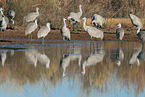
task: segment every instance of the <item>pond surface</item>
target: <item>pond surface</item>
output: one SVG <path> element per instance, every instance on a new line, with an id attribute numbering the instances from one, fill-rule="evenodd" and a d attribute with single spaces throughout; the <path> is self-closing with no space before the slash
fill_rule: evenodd
<path id="1" fill-rule="evenodd" d="M 50 43 L 44 45 L 40 44 L 17 44 L 17 43 L 10 45 L 0 45 L 0 90 L 0 97 L 123 97 L 121 96 L 128 97 L 145 97 L 145 52 L 144 48 L 140 42 L 135 42 L 101 41 L 68 41 L 70 42 L 63 41 L 59 41 L 51 40 Z"/>

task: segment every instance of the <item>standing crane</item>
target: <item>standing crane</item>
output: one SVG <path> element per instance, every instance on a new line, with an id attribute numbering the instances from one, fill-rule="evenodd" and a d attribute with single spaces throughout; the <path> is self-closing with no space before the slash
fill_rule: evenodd
<path id="1" fill-rule="evenodd" d="M 50 31 L 50 23 L 47 23 L 46 26 L 41 27 L 38 32 L 37 35 L 38 39 L 39 38 L 43 37 L 43 42 L 41 43 L 44 43 L 44 39 L 46 36 Z"/>
<path id="2" fill-rule="evenodd" d="M 63 26 L 61 29 L 61 34 L 63 38 L 63 40 L 68 39 L 66 40 L 70 40 L 70 30 L 66 27 L 66 23 L 65 20 L 67 19 L 63 18 L 64 25 Z"/>
<path id="3" fill-rule="evenodd" d="M 82 18 L 84 19 L 83 27 L 86 32 L 91 36 L 91 38 L 92 40 L 92 37 L 101 38 L 102 41 L 103 37 L 104 36 L 102 31 L 96 28 L 91 26 L 87 26 L 86 23 L 86 17 Z"/>
<path id="4" fill-rule="evenodd" d="M 142 29 L 138 28 L 137 33 L 137 35 L 144 45 L 143 41 L 144 43 L 145 40 L 145 31 L 139 31 Z"/>
<path id="5" fill-rule="evenodd" d="M 118 40 L 122 40 L 124 35 L 124 31 L 122 27 L 121 29 L 121 24 L 120 23 L 117 25 L 118 27 L 116 31 L 116 35 Z"/>
<path id="6" fill-rule="evenodd" d="M 104 19 L 101 15 L 95 14 L 92 16 L 92 20 L 91 24 L 93 24 L 97 27 L 103 28 L 101 27 L 103 26 L 101 25 L 106 24 L 106 22 L 105 17 Z"/>
<path id="7" fill-rule="evenodd" d="M 34 21 L 39 15 L 39 10 L 38 12 L 39 8 L 37 6 L 36 11 L 37 12 L 32 12 L 26 15 L 23 19 L 23 23 Z"/>
<path id="8" fill-rule="evenodd" d="M 36 30 L 38 26 L 37 22 L 37 18 L 35 21 L 36 22 L 29 23 L 26 28 L 25 31 L 25 35 L 28 36 L 26 35 L 31 34 L 31 41 L 32 39 L 32 32 Z"/>
<path id="9" fill-rule="evenodd" d="M 73 24 L 73 31 L 74 29 L 74 25 L 78 23 L 80 23 L 80 19 L 82 15 L 82 11 L 81 7 L 83 6 L 79 5 L 79 12 L 75 13 L 76 12 L 71 12 L 68 17 L 68 18 L 66 19 L 71 20 L 71 24 Z M 77 24 L 76 27 L 77 29 Z"/>
<path id="10" fill-rule="evenodd" d="M 2 38 L 2 32 L 4 29 L 4 36 L 5 38 L 5 33 L 7 26 L 7 24 L 3 15 L 2 16 L 2 20 L 0 22 L 1 36 Z"/>
<path id="11" fill-rule="evenodd" d="M 141 21 L 136 15 L 132 14 L 133 12 L 132 8 L 129 14 L 129 16 L 133 25 L 137 27 L 139 30 L 139 28 L 142 29 L 142 22 Z"/>
<path id="12" fill-rule="evenodd" d="M 9 24 L 9 20 L 8 17 L 7 17 L 3 14 L 3 10 L 4 9 L 0 8 L 0 22 L 2 19 L 4 15 L 4 19 L 7 25 Z"/>
<path id="13" fill-rule="evenodd" d="M 15 11 L 11 10 L 9 10 L 7 14 L 9 18 L 9 21 L 13 22 L 11 23 L 14 24 Z"/>

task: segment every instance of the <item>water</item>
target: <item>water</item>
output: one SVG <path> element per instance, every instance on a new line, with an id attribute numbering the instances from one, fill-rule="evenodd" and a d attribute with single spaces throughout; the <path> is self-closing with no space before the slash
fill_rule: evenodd
<path id="1" fill-rule="evenodd" d="M 11 45 L 1 45 L 0 48 L 0 83 L 0 97 L 123 97 L 121 96 L 128 97 L 144 97 L 145 95 L 144 82 L 145 84 L 145 69 L 144 62 L 145 64 L 144 49 L 140 42 L 126 42 L 104 41 L 106 42 L 100 41 L 72 41 L 68 42 L 60 40 L 49 40 L 49 43 L 44 45 L 40 44 L 20 44 L 16 43 Z"/>

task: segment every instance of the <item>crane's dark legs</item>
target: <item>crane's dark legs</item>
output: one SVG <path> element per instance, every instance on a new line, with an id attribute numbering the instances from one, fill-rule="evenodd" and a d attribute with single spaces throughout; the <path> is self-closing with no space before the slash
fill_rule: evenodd
<path id="1" fill-rule="evenodd" d="M 5 29 L 4 31 L 4 39 L 5 37 Z"/>
<path id="2" fill-rule="evenodd" d="M 1 39 L 2 37 L 2 28 L 1 30 Z"/>
<path id="3" fill-rule="evenodd" d="M 77 34 L 77 29 L 78 27 L 76 22 L 76 24 L 76 32 Z"/>
<path id="4" fill-rule="evenodd" d="M 95 52 L 94 41 L 93 44 L 93 55 Z"/>
<path id="5" fill-rule="evenodd" d="M 90 40 L 90 55 L 92 53 L 91 42 Z"/>
<path id="6" fill-rule="evenodd" d="M 31 34 L 31 42 L 32 40 L 32 32 Z"/>
<path id="7" fill-rule="evenodd" d="M 73 32 L 74 30 L 74 26 L 75 24 L 73 22 Z"/>
<path id="8" fill-rule="evenodd" d="M 142 42 L 142 47 L 144 47 L 144 42 Z"/>
<path id="9" fill-rule="evenodd" d="M 44 36 L 43 39 L 42 44 L 44 44 Z"/>
<path id="10" fill-rule="evenodd" d="M 28 41 L 30 38 L 30 34 L 28 34 Z"/>

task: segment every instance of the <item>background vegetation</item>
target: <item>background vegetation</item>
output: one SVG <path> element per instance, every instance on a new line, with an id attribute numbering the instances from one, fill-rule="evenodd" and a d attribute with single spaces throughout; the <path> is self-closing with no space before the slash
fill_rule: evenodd
<path id="1" fill-rule="evenodd" d="M 46 22 L 50 22 L 52 27 L 60 27 L 61 24 L 62 26 L 62 19 L 63 17 L 67 18 L 70 12 L 78 12 L 79 10 L 78 8 L 79 4 L 82 4 L 83 15 L 82 17 L 86 16 L 85 17 L 89 18 L 95 13 L 99 14 L 106 18 L 129 18 L 128 15 L 128 14 L 131 8 L 132 9 L 134 10 L 134 15 L 135 13 L 138 17 L 143 18 L 145 17 L 145 0 L 1 0 L 0 5 L 0 7 L 3 7 L 5 12 L 4 11 L 5 15 L 9 9 L 11 9 L 15 10 L 16 14 L 15 22 L 17 26 L 22 24 L 22 20 L 25 15 L 31 12 L 35 11 L 36 7 L 39 7 L 40 16 L 39 17 L 39 24 L 42 25 L 46 24 Z"/>

